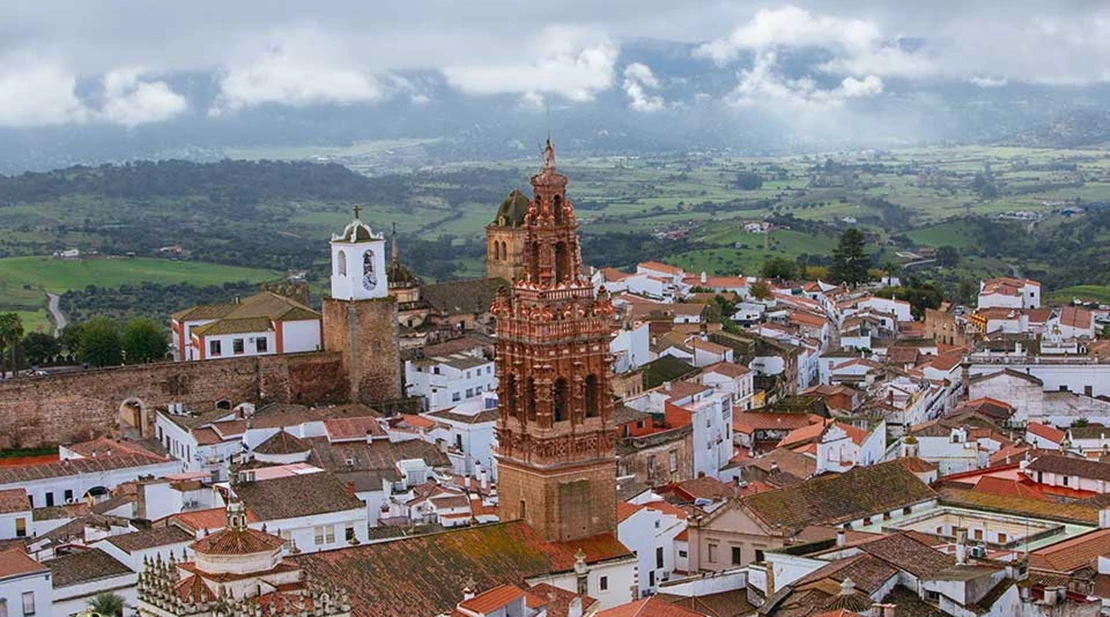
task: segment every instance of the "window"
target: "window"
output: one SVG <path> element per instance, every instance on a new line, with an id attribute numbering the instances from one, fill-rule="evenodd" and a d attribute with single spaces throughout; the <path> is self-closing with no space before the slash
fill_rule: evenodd
<path id="1" fill-rule="evenodd" d="M 731 561 L 732 565 L 742 565 L 742 548 L 734 545 L 731 549 Z"/>
<path id="2" fill-rule="evenodd" d="M 656 569 L 664 567 L 664 551 L 663 547 L 656 547 L 655 555 L 656 563 Z"/>
<path id="3" fill-rule="evenodd" d="M 655 570 L 649 571 L 649 587 L 655 587 L 655 571 L 653 571 Z"/>
<path id="4" fill-rule="evenodd" d="M 34 592 L 24 592 L 22 595 L 23 615 L 26 616 L 34 615 L 36 611 L 35 608 L 35 603 Z"/>
<path id="5" fill-rule="evenodd" d="M 463 448 L 463 441 L 461 433 L 455 435 L 455 448 L 461 451 Z"/>
<path id="6" fill-rule="evenodd" d="M 356 540 L 355 529 L 352 525 L 345 528 L 345 540 L 348 542 L 352 542 Z"/>
<path id="7" fill-rule="evenodd" d="M 870 525 L 872 521 L 870 517 L 865 517 L 863 520 L 862 524 L 865 526 Z"/>
<path id="8" fill-rule="evenodd" d="M 457 402 L 461 400 L 461 394 L 457 391 L 452 393 L 452 400 L 453 402 Z"/>
<path id="9" fill-rule="evenodd" d="M 209 354 L 212 356 L 217 356 L 221 355 L 221 340 L 210 340 L 209 343 Z"/>
<path id="10" fill-rule="evenodd" d="M 606 591 L 608 588 L 608 580 L 607 576 L 601 576 L 599 579 L 599 587 L 601 591 Z"/>
<path id="11" fill-rule="evenodd" d="M 976 540 L 982 540 L 983 538 L 983 530 L 981 529 L 975 529 L 973 532 L 973 539 Z"/>
<path id="12" fill-rule="evenodd" d="M 233 353 L 238 354 L 244 354 L 244 339 L 233 339 L 232 344 L 233 342 Z"/>
<path id="13" fill-rule="evenodd" d="M 998 533 L 998 540 L 997 538 L 998 543 L 1003 544 L 1007 542 L 1008 538 L 1007 534 L 1003 533 L 999 532 L 1001 533 Z"/>
<path id="14" fill-rule="evenodd" d="M 676 472 L 678 467 L 677 458 L 677 452 L 672 450 L 669 454 L 669 460 L 670 470 L 672 473 Z"/>
<path id="15" fill-rule="evenodd" d="M 681 558 L 687 558 L 688 554 L 687 551 L 683 550 L 679 550 L 677 555 Z"/>
<path id="16" fill-rule="evenodd" d="M 268 352 L 268 339 L 265 337 L 260 337 L 255 340 L 256 348 L 256 352 Z"/>
<path id="17" fill-rule="evenodd" d="M 520 500 L 519 509 L 519 515 L 521 520 L 527 520 L 526 511 L 526 503 L 524 500 Z"/>
<path id="18" fill-rule="evenodd" d="M 27 519 L 21 517 L 15 519 L 15 537 L 26 537 L 27 533 Z"/>
<path id="19" fill-rule="evenodd" d="M 912 508 L 908 506 L 904 508 L 903 507 L 902 513 L 903 515 L 907 515 L 911 513 L 912 509 Z"/>
<path id="20" fill-rule="evenodd" d="M 293 547 L 293 543 L 292 532 L 288 531 L 281 531 L 280 534 L 284 544 L 284 549 L 287 551 L 292 551 Z"/>
<path id="21" fill-rule="evenodd" d="M 316 546 L 327 544 L 335 543 L 335 533 L 334 526 L 330 525 L 324 526 L 316 526 L 314 529 L 314 538 Z"/>
<path id="22" fill-rule="evenodd" d="M 1065 475 L 1065 476 L 1062 477 L 1062 481 L 1064 486 L 1068 486 L 1069 484 L 1069 477 Z M 51 505 L 50 502 L 50 495 L 48 492 L 47 496 L 48 500 L 48 506 Z"/>
<path id="23" fill-rule="evenodd" d="M 74 498 L 73 491 L 72 489 L 66 489 L 64 492 L 64 498 L 67 503 L 72 502 Z"/>
<path id="24" fill-rule="evenodd" d="M 466 398 L 470 398 L 474 395 L 473 388 L 468 388 L 465 394 Z"/>
<path id="25" fill-rule="evenodd" d="M 53 492 L 47 492 L 45 495 L 46 507 L 50 507 L 54 506 L 54 496 Z"/>
<path id="26" fill-rule="evenodd" d="M 716 544 L 708 544 L 707 558 L 709 563 L 716 563 L 717 559 L 717 548 L 718 548 Z"/>
<path id="27" fill-rule="evenodd" d="M 8 617 L 7 600 L 4 598 L 0 598 L 0 617 Z"/>

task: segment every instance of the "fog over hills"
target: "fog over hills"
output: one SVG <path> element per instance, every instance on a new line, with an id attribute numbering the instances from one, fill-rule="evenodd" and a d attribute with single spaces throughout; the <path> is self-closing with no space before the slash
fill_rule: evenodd
<path id="1" fill-rule="evenodd" d="M 470 11 L 420 1 L 392 15 L 341 1 L 319 8 L 291 6 L 275 12 L 260 3 L 244 2 L 232 7 L 203 2 L 176 15 L 153 5 L 109 25 L 84 6 L 51 15 L 49 5 L 15 11 L 0 45 L 0 171 L 5 173 L 144 158 L 219 159 L 231 148 L 266 146 L 341 146 L 369 140 L 411 138 L 440 140 L 426 148 L 426 162 L 512 157 L 534 149 L 530 142 L 550 127 L 566 153 L 633 153 L 711 149 L 756 154 L 945 143 L 1008 143 L 1042 146 L 1089 146 L 1109 140 L 1110 123 L 1102 110 L 1110 100 L 1104 67 L 1108 8 L 1088 3 L 1021 4 L 1025 9 L 999 15 L 990 2 L 933 2 L 931 13 L 902 2 L 881 11 L 851 1 L 768 5 L 615 1 L 602 8 L 575 0 L 544 7 L 493 0 Z"/>

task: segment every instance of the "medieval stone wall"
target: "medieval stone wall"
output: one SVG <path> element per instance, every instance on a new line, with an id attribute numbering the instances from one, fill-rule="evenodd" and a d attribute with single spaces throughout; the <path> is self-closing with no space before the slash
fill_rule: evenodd
<path id="1" fill-rule="evenodd" d="M 341 354 L 343 367 L 350 379 L 348 398 L 368 403 L 398 399 L 402 396 L 402 378 L 399 345 L 399 332 L 397 304 L 393 297 L 371 300 L 349 301 L 325 298 L 323 302 L 324 348 Z"/>
<path id="2" fill-rule="evenodd" d="M 202 410 L 212 408 L 219 400 L 235 404 L 245 401 L 309 403 L 346 401 L 349 390 L 338 353 L 330 352 L 309 353 L 222 359 L 183 363 L 162 363 L 101 369 L 39 377 L 27 377 L 0 381 L 0 448 L 33 447 L 70 442 L 108 433 L 117 426 L 120 415 L 136 405 L 147 412 L 170 403 L 184 403 L 187 408 Z"/>
<path id="3" fill-rule="evenodd" d="M 564 469 L 540 470 L 508 460 L 500 460 L 498 481 L 499 513 L 502 520 L 523 520 L 542 537 L 555 542 L 586 538 L 606 533 L 614 533 L 617 526 L 616 513 L 616 461 L 611 459 L 603 461 Z"/>
<path id="4" fill-rule="evenodd" d="M 506 226 L 489 225 L 487 229 L 487 278 L 501 278 L 507 281 L 512 281 L 524 276 L 524 253 L 526 238 L 526 232 L 523 228 Z"/>

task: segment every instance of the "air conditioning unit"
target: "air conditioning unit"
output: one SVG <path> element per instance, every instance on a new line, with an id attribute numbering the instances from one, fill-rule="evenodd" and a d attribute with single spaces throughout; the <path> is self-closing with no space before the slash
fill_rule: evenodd
<path id="1" fill-rule="evenodd" d="M 986 547 L 981 545 L 970 547 L 970 553 L 972 557 L 981 559 L 986 557 L 987 553 Z"/>

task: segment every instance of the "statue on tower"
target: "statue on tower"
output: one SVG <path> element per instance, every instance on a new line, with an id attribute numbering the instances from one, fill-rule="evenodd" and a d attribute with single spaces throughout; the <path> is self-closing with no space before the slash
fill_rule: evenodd
<path id="1" fill-rule="evenodd" d="M 553 145 L 548 137 L 543 153 L 544 163 L 544 169 L 555 169 L 555 153 Z"/>

